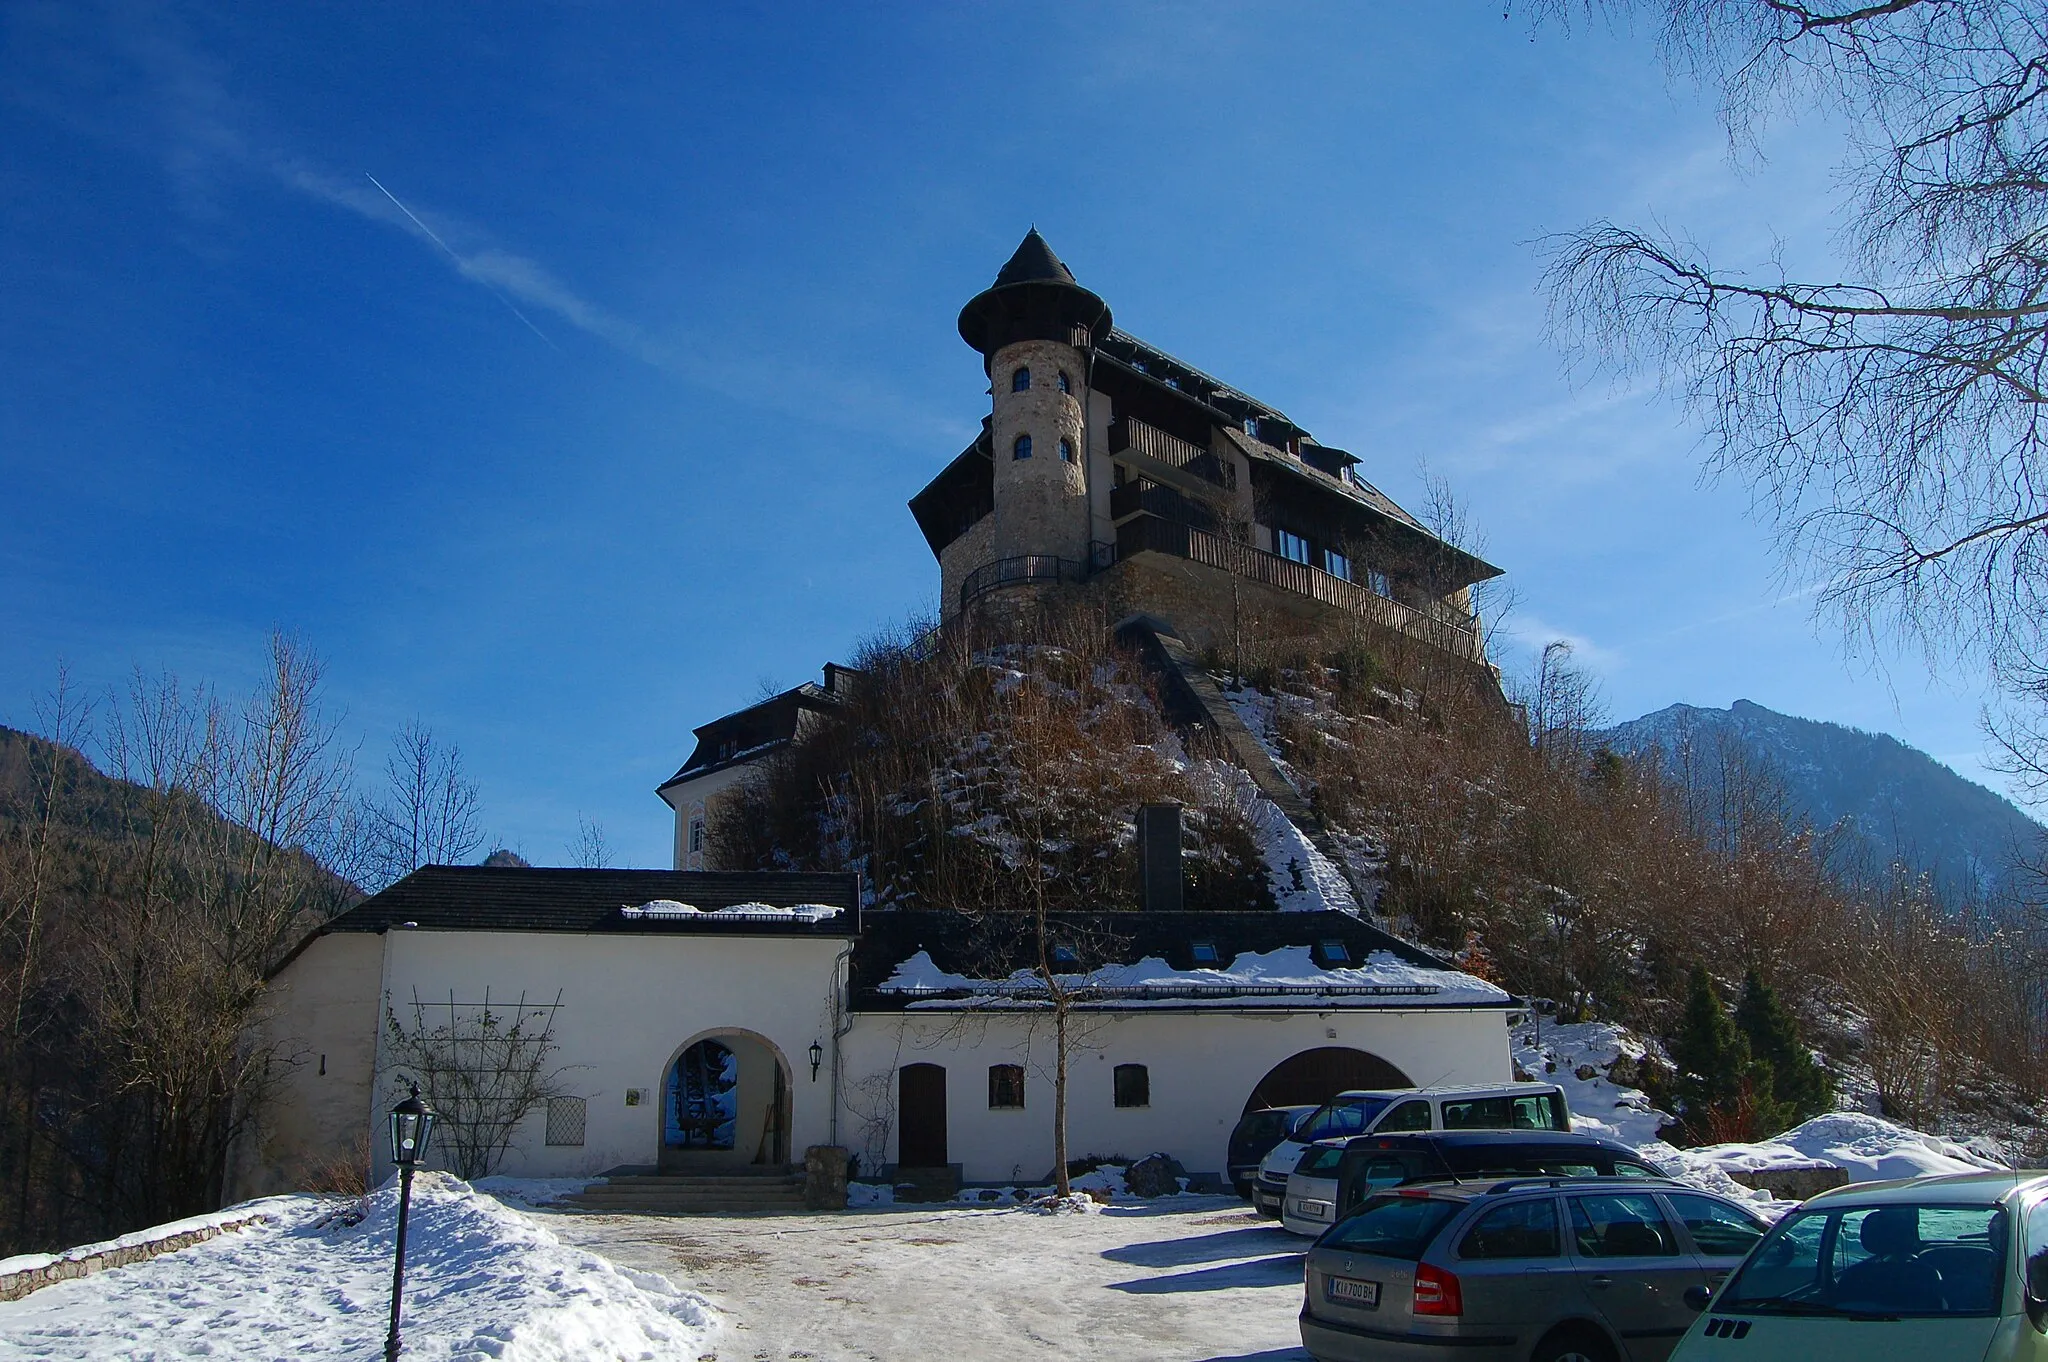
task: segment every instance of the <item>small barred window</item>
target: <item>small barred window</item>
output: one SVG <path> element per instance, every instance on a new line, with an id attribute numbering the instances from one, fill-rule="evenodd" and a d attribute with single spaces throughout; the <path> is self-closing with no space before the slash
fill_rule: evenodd
<path id="1" fill-rule="evenodd" d="M 580 1097 L 558 1097 L 549 1099 L 546 1109 L 545 1143 L 550 1146 L 584 1146 L 587 1115 L 587 1100 Z"/>
<path id="2" fill-rule="evenodd" d="M 991 1065 L 988 1072 L 989 1096 L 988 1106 L 992 1109 L 1021 1109 L 1025 1106 L 1024 1073 L 1022 1066 L 1011 1064 Z"/>
<path id="3" fill-rule="evenodd" d="M 1012 392 L 1026 392 L 1031 386 L 1032 379 L 1029 367 L 1020 367 L 1013 373 L 1012 382 Z"/>
<path id="4" fill-rule="evenodd" d="M 1028 459 L 1032 457 L 1032 443 L 1031 438 L 1028 434 L 1018 435 L 1013 445 L 1013 459 L 1018 460 Z"/>

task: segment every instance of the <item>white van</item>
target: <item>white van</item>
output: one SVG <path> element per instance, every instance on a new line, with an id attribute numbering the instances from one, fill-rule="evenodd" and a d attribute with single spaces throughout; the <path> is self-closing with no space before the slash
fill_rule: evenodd
<path id="1" fill-rule="evenodd" d="M 1262 1161 L 1252 1188 L 1252 1202 L 1260 1215 L 1274 1219 L 1281 1214 L 1288 1181 L 1307 1146 L 1319 1140 L 1379 1133 L 1469 1129 L 1571 1131 L 1570 1114 L 1564 1093 L 1558 1085 L 1545 1083 L 1509 1083 L 1421 1089 L 1358 1090 L 1341 1093 L 1296 1127 L 1292 1135 L 1275 1146 Z"/>
<path id="2" fill-rule="evenodd" d="M 1986 1362 L 2041 1362 L 2048 1357 L 2048 1176 L 2006 1171 L 1852 1185 L 1818 1195 L 1788 1215 L 1755 1246 L 1724 1287 L 1689 1290 L 1686 1303 L 1702 1311 L 1679 1342 L 1670 1362 L 1860 1362 L 1873 1358 L 1982 1359 Z"/>

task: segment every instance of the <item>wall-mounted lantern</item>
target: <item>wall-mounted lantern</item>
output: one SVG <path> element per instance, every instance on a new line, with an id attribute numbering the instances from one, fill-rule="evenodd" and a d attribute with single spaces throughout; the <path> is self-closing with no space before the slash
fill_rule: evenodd
<path id="1" fill-rule="evenodd" d="M 809 1049 L 808 1054 L 811 1070 L 812 1081 L 816 1082 L 824 1057 L 822 1045 L 819 1041 L 814 1040 Z"/>

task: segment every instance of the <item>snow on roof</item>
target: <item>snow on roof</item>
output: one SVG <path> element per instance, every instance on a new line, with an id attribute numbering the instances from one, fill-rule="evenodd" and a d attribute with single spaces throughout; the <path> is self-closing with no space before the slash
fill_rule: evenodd
<path id="1" fill-rule="evenodd" d="M 1309 946 L 1285 946 L 1266 952 L 1243 952 L 1226 968 L 1177 970 L 1155 955 L 1132 964 L 1104 966 L 1088 973 L 1058 976 L 1064 986 L 1085 994 L 1083 1005 L 1092 1008 L 1201 1003 L 1232 1006 L 1300 1007 L 1311 1000 L 1320 1006 L 1399 1006 L 1405 1004 L 1496 1006 L 1510 1000 L 1507 993 L 1475 976 L 1413 964 L 1387 951 L 1374 951 L 1360 965 L 1328 968 L 1318 965 Z M 913 1007 L 1037 1005 L 1046 989 L 1032 972 L 1021 970 L 1003 979 L 977 979 L 943 970 L 922 949 L 899 965 L 878 991 L 914 996 Z"/>
<path id="2" fill-rule="evenodd" d="M 628 919 L 671 919 L 707 918 L 728 920 L 820 922 L 838 915 L 843 909 L 835 906 L 808 904 L 780 907 L 758 902 L 749 902 L 708 911 L 674 900 L 659 899 L 636 906 L 621 906 L 620 913 Z"/>

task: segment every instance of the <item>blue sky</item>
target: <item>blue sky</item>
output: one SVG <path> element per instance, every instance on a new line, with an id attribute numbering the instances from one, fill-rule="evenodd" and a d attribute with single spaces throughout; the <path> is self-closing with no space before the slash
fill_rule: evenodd
<path id="1" fill-rule="evenodd" d="M 101 686 L 139 662 L 238 686 L 252 677 L 273 626 L 316 646 L 367 770 L 396 726 L 416 716 L 462 747 L 496 838 L 538 862 L 561 861 L 583 815 L 600 821 L 624 864 L 666 864 L 669 823 L 653 789 L 687 755 L 691 727 L 845 656 L 857 638 L 934 602 L 937 571 L 903 504 L 978 428 L 985 380 L 952 321 L 1034 222 L 1127 329 L 1283 409 L 1413 504 L 1423 463 L 1455 485 L 1516 592 L 1502 664 L 1556 636 L 1574 639 L 1614 716 L 1737 700 L 1892 733 L 1982 780 L 1976 680 L 1907 658 L 1852 659 L 1776 559 L 1741 486 L 1701 486 L 1696 433 L 1668 396 L 1571 378 L 1545 337 L 1536 240 L 1601 216 L 1684 225 L 1726 263 L 1828 264 L 1836 128 L 1780 124 L 1738 165 L 1708 98 L 1668 80 L 1644 36 L 1541 31 L 1491 5 L 489 5 L 104 6 L 12 0 L 0 21 L 0 720 L 22 724 L 60 657 Z"/>

